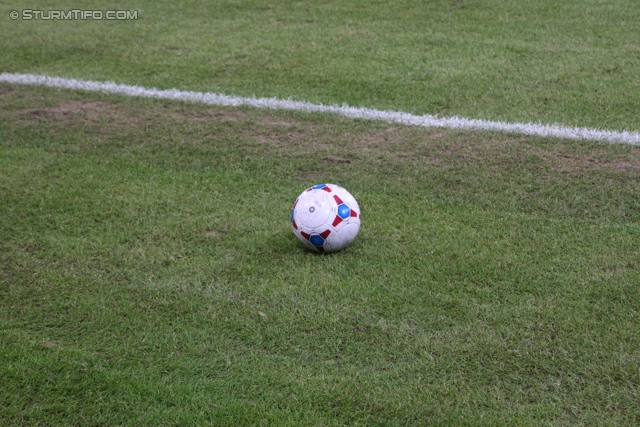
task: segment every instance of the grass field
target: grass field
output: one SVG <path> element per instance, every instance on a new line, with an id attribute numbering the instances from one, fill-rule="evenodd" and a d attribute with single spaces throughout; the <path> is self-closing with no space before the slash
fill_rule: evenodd
<path id="1" fill-rule="evenodd" d="M 178 3 L 140 0 L 111 3 L 83 1 L 82 9 L 128 9 L 140 12 L 137 21 L 10 21 L 8 12 L 25 8 L 19 1 L 7 1 L 0 4 L 0 70 L 7 72 L 32 73 L 169 88 L 296 99 L 329 104 L 343 104 L 397 110 L 420 114 L 457 115 L 482 119 L 549 123 L 621 130 L 640 130 L 640 25 L 640 11 L 635 0 L 561 0 L 443 0 L 423 2 L 406 0 L 301 2 L 297 1 L 194 1 Z M 27 6 L 37 10 L 78 9 L 77 1 L 39 2 Z"/>
<path id="2" fill-rule="evenodd" d="M 314 114 L 237 109 L 0 84 L 0 425 L 365 425 L 639 425 L 640 417 L 640 148 L 490 133 L 414 128 Z M 616 129 L 637 129 L 638 40 L 632 2 L 510 2 L 453 2 L 308 5 L 304 3 L 188 3 L 180 10 L 144 2 L 116 7 L 142 10 L 136 22 L 10 22 L 11 3 L 1 5 L 0 71 L 34 73 L 244 95 L 274 96 L 427 113 L 458 114 L 479 118 L 551 122 Z M 291 204 L 305 187 L 321 182 L 339 183 L 353 193 L 362 208 L 363 224 L 356 242 L 341 253 L 319 257 L 298 244 L 288 223 Z M 78 8 L 74 5 L 41 3 L 41 9 Z M 410 67 L 426 73 L 411 86 Z M 595 72 L 607 63 L 618 65 L 611 72 Z"/>

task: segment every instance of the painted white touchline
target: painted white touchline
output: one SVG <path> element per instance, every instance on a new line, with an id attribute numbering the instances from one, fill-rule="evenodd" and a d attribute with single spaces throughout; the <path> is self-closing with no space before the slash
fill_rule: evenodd
<path id="1" fill-rule="evenodd" d="M 443 118 L 431 115 L 415 115 L 407 113 L 337 105 L 329 106 L 301 101 L 285 100 L 273 98 L 255 98 L 232 96 L 220 94 L 185 91 L 174 89 L 166 90 L 106 82 L 101 82 L 26 74 L 0 73 L 0 82 L 51 87 L 126 95 L 131 96 L 187 101 L 222 106 L 246 106 L 258 108 L 327 113 L 331 113 L 350 118 L 383 121 L 417 126 L 472 130 L 495 131 L 527 135 L 608 142 L 640 145 L 640 133 L 636 132 L 600 130 L 596 129 L 527 123 L 511 123 L 453 117 Z"/>

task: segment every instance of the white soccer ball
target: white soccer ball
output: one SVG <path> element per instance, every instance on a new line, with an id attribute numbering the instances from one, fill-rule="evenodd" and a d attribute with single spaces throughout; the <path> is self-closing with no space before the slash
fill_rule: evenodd
<path id="1" fill-rule="evenodd" d="M 356 200 L 348 191 L 338 185 L 330 184 L 319 184 L 305 190 L 296 200 L 291 211 L 291 221 L 292 229 L 297 238 L 307 247 L 315 252 L 328 253 L 338 251 L 346 247 L 354 241 L 359 230 L 361 218 L 360 209 Z"/>

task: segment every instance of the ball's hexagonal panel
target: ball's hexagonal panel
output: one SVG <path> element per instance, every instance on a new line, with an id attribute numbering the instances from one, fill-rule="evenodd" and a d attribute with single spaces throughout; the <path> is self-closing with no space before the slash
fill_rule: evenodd
<path id="1" fill-rule="evenodd" d="M 301 197 L 299 200 L 295 210 L 295 219 L 299 226 L 307 227 L 312 230 L 322 227 L 329 219 L 332 212 L 332 201 L 325 194 L 318 192 L 311 193 L 308 193 L 307 197 Z"/>
<path id="2" fill-rule="evenodd" d="M 319 235 L 315 234 L 310 236 L 309 240 L 314 246 L 319 247 L 323 246 L 326 240 Z"/>
<path id="3" fill-rule="evenodd" d="M 345 219 L 351 216 L 351 210 L 346 204 L 342 203 L 337 208 L 337 215 L 344 220 Z"/>

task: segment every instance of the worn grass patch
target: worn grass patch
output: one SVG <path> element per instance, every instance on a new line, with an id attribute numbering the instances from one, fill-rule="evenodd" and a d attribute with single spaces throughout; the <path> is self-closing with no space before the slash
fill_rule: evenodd
<path id="1" fill-rule="evenodd" d="M 435 130 L 347 120 L 331 116 L 225 108 L 0 85 L 0 417 L 8 425 L 126 424 L 299 425 L 498 425 L 635 424 L 639 423 L 640 300 L 636 289 L 640 276 L 640 149 L 630 146 L 590 144 L 499 134 Z M 341 253 L 321 257 L 303 250 L 288 227 L 289 206 L 304 187 L 319 182 L 334 182 L 351 190 L 362 208 L 363 226 L 355 243 Z"/>

